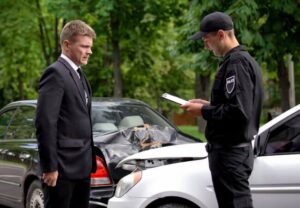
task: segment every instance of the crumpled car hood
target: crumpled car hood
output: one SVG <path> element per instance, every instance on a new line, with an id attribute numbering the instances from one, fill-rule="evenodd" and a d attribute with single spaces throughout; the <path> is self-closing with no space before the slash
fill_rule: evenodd
<path id="1" fill-rule="evenodd" d="M 205 147 L 206 143 L 191 143 L 189 144 L 183 144 L 153 149 L 137 153 L 133 155 L 127 157 L 118 163 L 117 167 L 121 167 L 122 165 L 135 160 L 147 160 L 168 159 L 179 159 L 188 158 L 199 159 L 203 159 L 207 157 L 207 153 Z"/>
<path id="2" fill-rule="evenodd" d="M 123 159 L 131 155 L 151 149 L 159 149 L 166 146 L 176 146 L 181 144 L 194 143 L 200 143 L 200 141 L 194 140 L 183 135 L 178 133 L 175 129 L 171 128 L 152 125 L 153 126 L 148 126 L 131 128 L 105 134 L 100 135 L 94 134 L 94 142 L 95 146 L 99 147 L 104 155 L 107 166 L 110 171 L 113 180 L 118 181 L 120 178 L 129 173 L 128 170 L 121 167 L 116 167 L 119 162 Z"/>

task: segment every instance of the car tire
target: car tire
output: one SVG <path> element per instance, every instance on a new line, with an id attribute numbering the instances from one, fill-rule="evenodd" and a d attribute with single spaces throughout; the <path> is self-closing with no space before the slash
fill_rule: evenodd
<path id="1" fill-rule="evenodd" d="M 44 196 L 42 188 L 41 182 L 37 180 L 36 180 L 31 183 L 29 188 L 28 191 L 26 198 L 26 208 L 44 208 Z"/>
<path id="2" fill-rule="evenodd" d="M 190 206 L 185 204 L 179 203 L 166 203 L 168 204 L 164 204 L 156 206 L 155 208 L 193 208 Z"/>

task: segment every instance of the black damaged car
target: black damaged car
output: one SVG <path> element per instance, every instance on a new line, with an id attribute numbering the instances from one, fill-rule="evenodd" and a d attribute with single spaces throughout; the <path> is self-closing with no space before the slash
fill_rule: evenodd
<path id="1" fill-rule="evenodd" d="M 92 107 L 93 136 L 97 157 L 97 172 L 91 175 L 91 184 L 90 207 L 106 207 L 107 200 L 112 197 L 115 189 L 115 185 L 121 177 L 131 171 L 131 167 L 124 167 L 127 169 L 116 168 L 117 163 L 122 159 L 132 154 L 151 148 L 158 148 L 162 146 L 186 143 L 199 142 L 198 140 L 181 132 L 165 118 L 142 101 L 130 99 L 97 98 L 93 100 Z M 38 163 L 38 154 L 34 123 L 37 100 L 27 100 L 14 102 L 9 104 L 0 110 L 0 204 L 15 208 L 18 207 L 27 208 L 44 207 L 43 196 L 40 177 L 41 173 Z"/>

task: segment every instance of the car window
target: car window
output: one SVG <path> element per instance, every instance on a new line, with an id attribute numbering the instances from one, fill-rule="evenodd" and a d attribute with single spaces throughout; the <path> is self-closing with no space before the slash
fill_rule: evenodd
<path id="1" fill-rule="evenodd" d="M 166 126 L 170 127 L 170 125 L 156 113 L 152 110 L 145 106 L 133 105 L 122 105 L 117 107 L 120 112 L 122 112 L 121 118 L 123 119 L 130 116 L 140 116 L 145 124 L 152 125 Z"/>
<path id="2" fill-rule="evenodd" d="M 295 117 L 284 123 L 275 129 L 270 132 L 268 140 L 266 147 L 266 152 L 265 150 L 266 155 L 270 155 L 277 154 L 300 152 L 300 117 L 299 115 Z"/>
<path id="3" fill-rule="evenodd" d="M 5 112 L 0 115 L 0 140 L 5 139 L 7 130 L 8 127 L 15 110 L 10 110 Z"/>
<path id="4" fill-rule="evenodd" d="M 124 129 L 139 126 L 150 125 L 148 126 L 155 125 L 165 127 L 171 127 L 169 123 L 167 122 L 160 116 L 154 111 L 147 107 L 142 105 L 138 105 L 122 104 L 124 105 L 112 106 L 94 106 L 92 111 L 93 131 L 94 132 L 106 134 L 106 133 L 113 132 Z"/>
<path id="5" fill-rule="evenodd" d="M 34 107 L 27 106 L 23 106 L 18 108 L 9 126 L 6 139 L 30 139 L 35 138 L 35 127 L 34 125 L 35 111 Z"/>

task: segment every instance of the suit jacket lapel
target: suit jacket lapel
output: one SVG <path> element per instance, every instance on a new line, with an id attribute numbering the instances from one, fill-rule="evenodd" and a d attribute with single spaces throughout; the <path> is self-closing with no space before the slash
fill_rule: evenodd
<path id="1" fill-rule="evenodd" d="M 65 65 L 67 70 L 69 70 L 70 75 L 74 81 L 76 86 L 78 90 L 83 103 L 86 109 L 87 109 L 86 101 L 85 96 L 84 90 L 80 79 L 75 71 L 68 63 L 68 62 L 63 59 L 64 58 L 59 57 L 58 61 L 59 61 Z"/>

